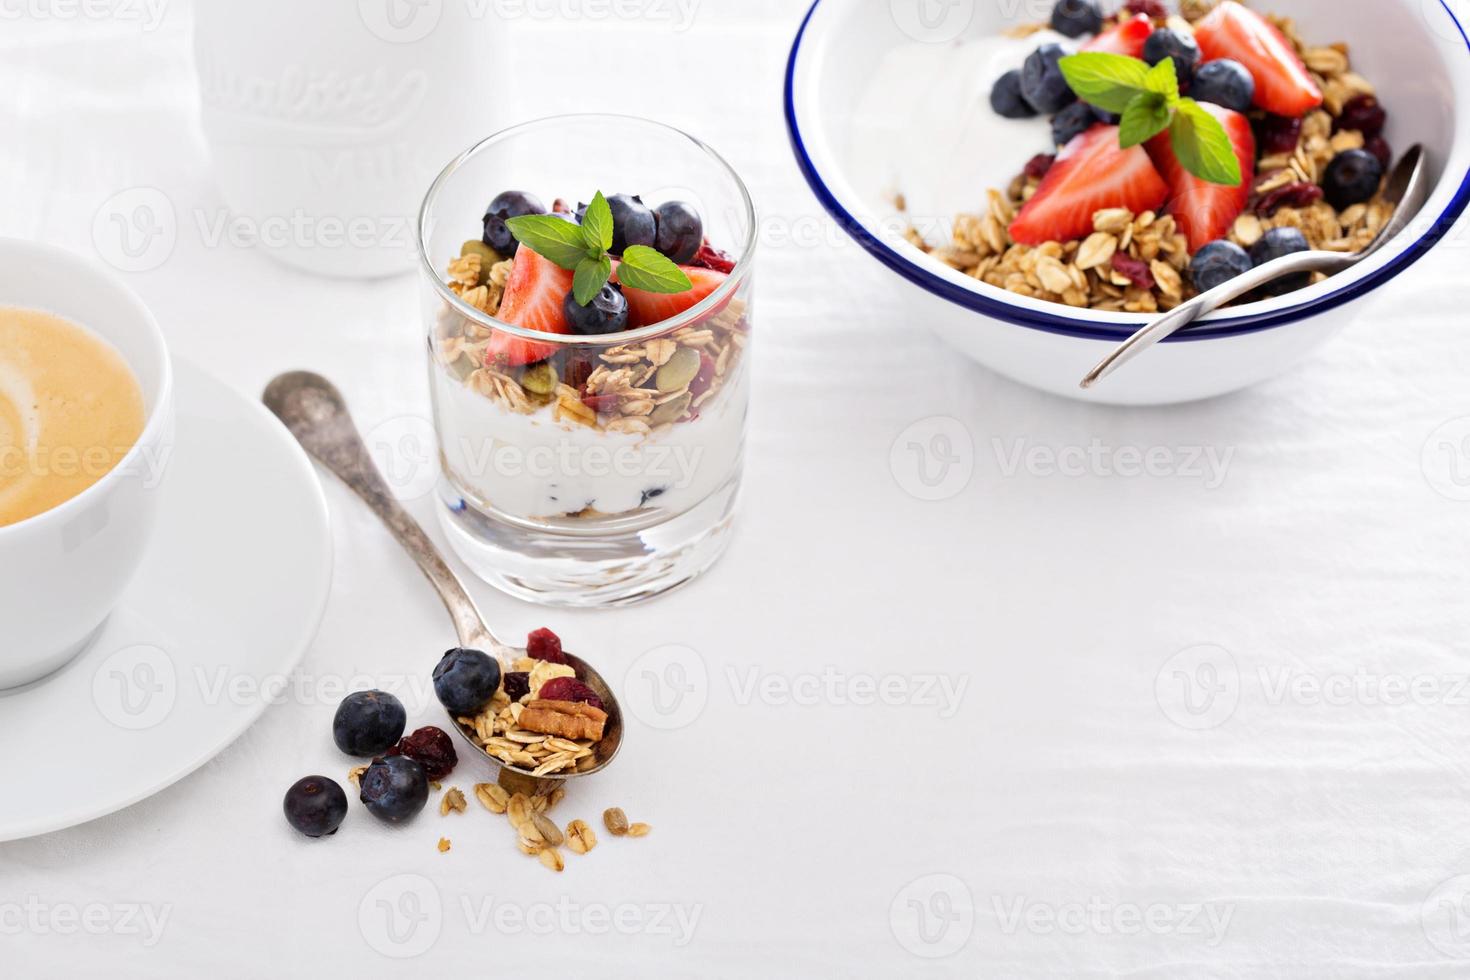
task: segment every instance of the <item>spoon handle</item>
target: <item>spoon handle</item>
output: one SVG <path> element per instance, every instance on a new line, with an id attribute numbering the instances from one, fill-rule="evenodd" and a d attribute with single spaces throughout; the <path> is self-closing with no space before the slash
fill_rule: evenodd
<path id="1" fill-rule="evenodd" d="M 1086 391 L 1155 345 L 1216 309 L 1266 284 L 1289 275 L 1319 271 L 1330 273 L 1341 271 L 1356 262 L 1356 255 L 1317 251 L 1309 251 L 1290 254 L 1263 264 L 1187 301 L 1141 329 L 1107 356 L 1083 378 L 1080 387 Z"/>
<path id="2" fill-rule="evenodd" d="M 311 372 L 292 372 L 276 377 L 262 395 L 265 406 L 277 416 L 308 453 L 314 457 L 371 507 L 433 585 L 452 617 L 461 646 L 499 653 L 504 647 L 489 631 L 471 598 L 420 525 L 402 508 L 387 486 L 362 441 L 340 391 L 326 379 Z"/>

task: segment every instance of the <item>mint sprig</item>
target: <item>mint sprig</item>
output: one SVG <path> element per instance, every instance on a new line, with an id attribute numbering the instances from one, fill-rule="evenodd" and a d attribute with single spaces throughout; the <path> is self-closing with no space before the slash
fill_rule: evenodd
<path id="1" fill-rule="evenodd" d="M 1239 186 L 1244 178 L 1232 142 L 1219 120 L 1194 100 L 1181 96 L 1173 58 L 1167 58 L 1152 67 L 1139 59 L 1111 53 L 1086 52 L 1061 58 L 1060 67 L 1069 85 L 1081 100 L 1107 112 L 1120 114 L 1120 145 L 1124 148 L 1134 147 L 1168 130 L 1172 146 L 1183 168 L 1203 180 L 1228 186 Z"/>
<path id="2" fill-rule="evenodd" d="M 562 268 L 574 272 L 573 295 L 575 302 L 584 307 L 590 304 L 612 277 L 612 260 L 609 254 L 614 238 L 614 220 L 606 197 L 599 191 L 587 207 L 580 225 L 556 215 L 531 215 L 508 219 L 506 225 L 517 241 Z M 643 246 L 632 246 L 624 251 L 619 267 L 619 278 L 624 285 L 648 292 L 670 294 L 685 292 L 693 288 L 692 282 L 678 265 L 654 249 Z"/>

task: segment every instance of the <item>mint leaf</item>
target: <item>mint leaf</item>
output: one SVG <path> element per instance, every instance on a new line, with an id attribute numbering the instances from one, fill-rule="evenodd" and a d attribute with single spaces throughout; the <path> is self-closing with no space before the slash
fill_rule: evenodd
<path id="1" fill-rule="evenodd" d="M 1177 71 L 1172 57 L 1166 57 L 1149 70 L 1146 79 L 1146 85 L 1149 91 L 1155 92 L 1164 96 L 1169 106 L 1175 105 L 1180 100 L 1180 92 Z"/>
<path id="2" fill-rule="evenodd" d="M 1149 90 L 1147 82 L 1150 69 L 1143 61 L 1122 55 L 1100 52 L 1084 52 L 1060 59 L 1059 66 L 1067 82 L 1080 99 L 1107 112 L 1122 113 L 1137 94 Z"/>
<path id="3" fill-rule="evenodd" d="M 1222 124 L 1207 110 L 1191 99 L 1184 98 L 1177 105 L 1171 131 L 1171 139 L 1174 151 L 1182 166 L 1192 174 L 1207 181 L 1228 186 L 1239 186 L 1243 180 L 1240 163 L 1231 141 Z"/>
<path id="4" fill-rule="evenodd" d="M 1170 127 L 1171 111 L 1163 95 L 1151 92 L 1137 94 L 1124 111 L 1120 123 L 1120 146 L 1125 149 L 1139 145 Z"/>
<path id="5" fill-rule="evenodd" d="M 583 258 L 588 258 L 588 248 L 582 228 L 574 223 L 553 215 L 532 215 L 507 219 L 506 225 L 516 240 L 562 268 L 574 271 Z"/>
<path id="6" fill-rule="evenodd" d="M 683 293 L 693 288 L 693 284 L 683 270 L 668 258 L 650 247 L 635 245 L 628 248 L 625 252 L 618 272 L 620 281 L 626 286 L 648 292 L 666 294 Z"/>
<path id="7" fill-rule="evenodd" d="M 612 247 L 614 234 L 614 223 L 609 204 L 602 193 L 598 191 L 587 208 L 582 220 L 584 239 L 589 249 L 599 252 L 605 252 Z"/>
<path id="8" fill-rule="evenodd" d="M 604 254 L 597 258 L 586 257 L 581 260 L 576 267 L 573 285 L 573 296 L 578 305 L 585 307 L 593 300 L 610 279 L 611 273 L 611 260 Z"/>

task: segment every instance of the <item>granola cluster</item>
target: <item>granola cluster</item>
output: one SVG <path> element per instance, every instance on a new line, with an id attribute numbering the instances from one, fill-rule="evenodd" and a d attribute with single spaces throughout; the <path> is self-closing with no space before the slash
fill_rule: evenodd
<path id="1" fill-rule="evenodd" d="M 493 331 L 445 306 L 433 346 L 437 362 L 475 392 L 512 412 L 530 415 L 549 407 L 556 423 L 639 436 L 658 436 L 676 424 L 697 419 L 700 408 L 714 398 L 735 376 L 748 341 L 747 302 L 735 297 L 716 313 L 698 323 L 637 345 L 566 350 L 547 360 L 518 368 L 506 368 L 486 360 Z M 493 317 L 498 311 L 515 260 L 502 260 L 483 243 L 469 242 L 461 256 L 448 264 L 446 282 L 463 302 Z"/>
<path id="2" fill-rule="evenodd" d="M 507 765 L 516 767 L 538 777 L 593 768 L 599 763 L 594 748 L 603 735 L 601 723 L 594 729 L 583 724 L 562 727 L 559 721 L 546 717 L 558 713 L 557 706 L 564 703 L 544 700 L 540 696 L 543 687 L 555 678 L 576 678 L 576 671 L 571 665 L 527 658 L 516 661 L 511 670 L 528 674 L 528 691 L 514 700 L 503 684 L 487 707 L 476 717 L 455 719 L 464 731 L 488 753 Z M 585 709 L 598 710 L 590 706 L 565 703 L 565 710 Z M 547 732 L 547 727 L 566 734 Z"/>
<path id="3" fill-rule="evenodd" d="M 1191 257 L 1186 239 L 1169 215 L 1115 208 L 1094 213 L 1094 232 L 1083 241 L 1050 242 L 1034 247 L 1012 242 L 1006 229 L 1024 204 L 1035 194 L 1043 178 L 1022 173 L 1004 191 L 988 191 L 989 206 L 984 214 L 961 214 L 953 220 L 951 242 L 934 249 L 912 228 L 907 240 L 944 263 L 990 285 L 1022 295 L 1076 307 L 1118 312 L 1149 313 L 1168 311 L 1196 294 L 1188 273 Z M 1309 46 L 1301 38 L 1293 19 L 1273 16 L 1271 20 L 1293 45 L 1325 94 L 1323 106 L 1304 117 L 1295 149 L 1261 157 L 1250 202 L 1227 236 L 1247 250 L 1272 228 L 1291 226 L 1300 229 L 1313 249 L 1350 253 L 1366 247 L 1389 220 L 1394 209 L 1380 192 L 1372 200 L 1339 211 L 1316 194 L 1310 203 L 1299 202 L 1298 189 L 1319 184 L 1329 163 L 1340 153 L 1365 147 L 1363 133 L 1334 126 L 1346 107 L 1357 96 L 1376 96 L 1373 84 L 1352 69 L 1348 45 Z M 1183 0 L 1180 13 L 1191 22 L 1206 16 L 1217 0 Z M 1022 28 L 1022 34 L 1045 28 L 1044 24 Z M 1318 272 L 1312 282 L 1327 278 Z"/>

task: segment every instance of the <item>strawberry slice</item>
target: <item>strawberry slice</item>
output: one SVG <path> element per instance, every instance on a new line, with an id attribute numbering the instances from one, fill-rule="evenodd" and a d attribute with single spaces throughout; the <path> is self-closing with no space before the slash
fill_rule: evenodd
<path id="1" fill-rule="evenodd" d="M 1098 35 L 1082 47 L 1082 51 L 1113 53 L 1142 59 L 1146 42 L 1155 29 L 1151 19 L 1145 12 L 1139 14 Z"/>
<path id="2" fill-rule="evenodd" d="M 1205 62 L 1229 57 L 1243 64 L 1253 75 L 1256 83 L 1254 104 L 1280 116 L 1299 117 L 1323 104 L 1322 91 L 1290 43 L 1277 28 L 1261 15 L 1232 0 L 1226 0 L 1195 25 L 1195 34 Z"/>
<path id="3" fill-rule="evenodd" d="M 1012 240 L 1035 247 L 1050 241 L 1067 241 L 1084 237 L 1094 231 L 1093 215 L 1101 209 L 1123 207 L 1138 213 L 1159 208 L 1167 198 L 1169 189 L 1141 145 L 1124 150 L 1119 145 L 1119 128 L 1100 123 L 1072 140 L 1062 151 L 1033 196 L 1009 227 Z"/>
<path id="4" fill-rule="evenodd" d="M 690 309 L 708 297 L 728 279 L 727 274 L 709 268 L 684 266 L 683 270 L 692 282 L 693 288 L 682 293 L 672 294 L 659 294 L 622 286 L 629 307 L 631 325 L 635 327 L 646 326 L 672 318 Z"/>
<path id="5" fill-rule="evenodd" d="M 1147 148 L 1158 170 L 1166 179 L 1170 188 L 1169 212 L 1188 239 L 1190 253 L 1196 252 L 1208 243 L 1225 237 L 1234 222 L 1247 205 L 1254 182 L 1256 142 L 1250 121 L 1245 115 L 1214 104 L 1200 104 L 1221 122 L 1232 142 L 1243 177 L 1242 183 L 1234 187 L 1209 182 L 1195 176 L 1185 169 L 1175 154 L 1169 132 L 1161 133 L 1148 142 Z"/>
<path id="6" fill-rule="evenodd" d="M 517 253 L 496 318 L 510 324 L 546 333 L 566 334 L 571 332 L 563 310 L 564 297 L 572 290 L 574 272 L 563 269 L 523 244 Z M 537 344 L 496 330 L 492 335 L 485 354 L 485 366 L 500 369 L 521 366 L 543 360 L 553 355 L 558 348 L 554 345 Z"/>

